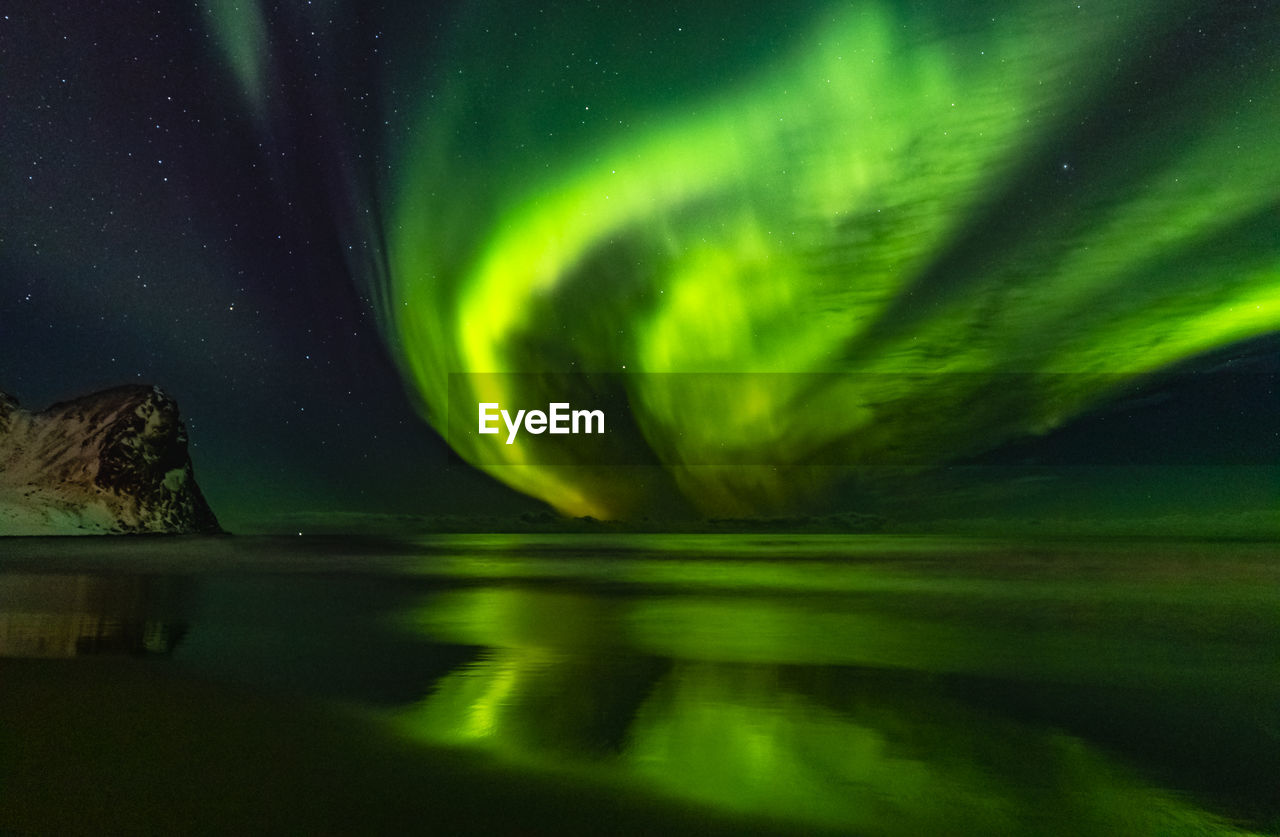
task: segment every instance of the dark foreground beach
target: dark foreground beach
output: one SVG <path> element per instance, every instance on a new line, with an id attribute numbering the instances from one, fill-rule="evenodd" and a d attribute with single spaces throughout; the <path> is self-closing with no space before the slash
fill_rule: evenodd
<path id="1" fill-rule="evenodd" d="M 1231 834 L 1280 832 L 1280 573 L 1274 544 L 1128 541 L 1043 543 L 852 536 L 503 536 L 382 541 L 346 539 L 14 539 L 0 543 L 0 831 L 22 834 L 185 833 L 482 833 Z"/>

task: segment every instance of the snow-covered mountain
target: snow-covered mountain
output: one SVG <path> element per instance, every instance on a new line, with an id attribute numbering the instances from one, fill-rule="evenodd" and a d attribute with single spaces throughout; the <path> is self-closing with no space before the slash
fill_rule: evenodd
<path id="1" fill-rule="evenodd" d="M 157 387 L 123 386 L 55 405 L 35 414 L 23 410 L 14 398 L 0 391 L 0 535 L 219 532 L 218 522 L 196 483 L 188 453 L 187 434 L 175 402 Z"/>

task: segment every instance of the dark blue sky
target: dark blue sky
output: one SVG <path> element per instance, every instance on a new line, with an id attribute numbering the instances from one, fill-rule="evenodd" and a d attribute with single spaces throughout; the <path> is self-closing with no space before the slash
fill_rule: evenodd
<path id="1" fill-rule="evenodd" d="M 334 23 L 322 39 L 308 42 L 297 18 L 277 8 L 267 16 L 273 75 L 269 116 L 251 114 L 231 82 L 227 61 L 211 39 L 205 16 L 194 5 L 120 2 L 11 8 L 0 17 L 0 349 L 0 386 L 31 407 L 129 381 L 159 384 L 176 397 L 190 428 L 198 479 L 225 524 L 234 529 L 284 529 L 329 515 L 514 513 L 542 507 L 449 457 L 443 441 L 416 414 L 372 315 L 367 284 L 351 266 L 379 256 L 376 239 L 352 253 L 352 218 L 386 191 L 389 123 L 380 116 L 411 104 L 410 87 L 451 24 L 451 6 L 418 4 L 411 15 L 370 3 Z M 1019 443 L 976 460 L 984 464 L 1251 466 L 1246 495 L 1265 508 L 1266 473 L 1277 468 L 1276 342 L 1265 338 L 1202 358 L 1042 440 Z M 969 493 L 944 479 L 941 506 L 963 515 L 994 497 L 1022 497 L 1021 488 L 981 486 Z M 1237 12 L 1242 21 L 1263 25 L 1273 11 L 1254 5 Z M 739 20 L 722 42 L 742 47 L 751 37 Z M 834 495 L 823 512 L 871 500 Z M 884 506 L 908 517 L 923 513 L 899 499 Z M 1267 247 L 1280 254 L 1280 234 L 1273 222 Z M 396 62 L 412 44 L 416 63 Z M 720 60 L 742 60 L 726 46 Z M 1241 501 L 1228 489 L 1223 505 Z"/>

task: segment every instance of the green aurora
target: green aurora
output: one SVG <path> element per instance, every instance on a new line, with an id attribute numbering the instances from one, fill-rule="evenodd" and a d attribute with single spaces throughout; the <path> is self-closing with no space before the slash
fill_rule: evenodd
<path id="1" fill-rule="evenodd" d="M 395 729 L 425 743 L 480 749 L 505 764 L 581 780 L 649 788 L 654 793 L 768 821 L 799 821 L 808 828 L 868 834 L 1252 834 L 1185 795 L 1150 784 L 1151 771 L 1057 725 L 1029 720 L 1074 706 L 1110 725 L 1127 716 L 1129 729 L 1168 723 L 1209 694 L 1233 707 L 1268 705 L 1260 692 L 1275 670 L 1264 641 L 1274 622 L 1271 589 L 1183 563 L 1195 550 L 1089 552 L 1090 579 L 1026 571 L 1043 560 L 1020 551 L 998 578 L 975 571 L 952 550 L 918 541 L 893 557 L 877 552 L 894 541 L 864 542 L 866 563 L 824 560 L 847 539 L 795 541 L 786 561 L 743 561 L 751 541 L 733 541 L 743 552 L 717 556 L 707 540 L 667 541 L 677 559 L 599 562 L 588 556 L 459 556 L 421 568 L 467 582 L 466 586 L 433 593 L 403 615 L 401 625 L 437 642 L 484 651 L 437 682 L 421 701 L 397 713 Z M 1011 712 L 998 696 L 978 702 L 955 684 L 971 679 L 1034 695 Z M 533 582 L 570 578 L 609 586 L 595 591 Z M 1198 781 L 1210 776 L 1211 747 L 1203 747 L 1194 761 Z M 1178 737 L 1173 727 L 1148 734 L 1158 742 Z M 777 541 L 761 540 L 762 554 L 777 558 Z M 1241 772 L 1267 771 L 1270 765 L 1249 761 Z M 973 556 L 991 557 L 989 548 L 972 543 Z M 1225 636 L 1244 642 L 1228 652 Z M 857 607 L 832 604 L 844 595 Z"/>
<path id="2" fill-rule="evenodd" d="M 704 514 L 754 514 L 788 509 L 857 471 L 816 465 L 874 466 L 906 448 L 917 470 L 1058 428 L 1115 395 L 1118 388 L 1212 350 L 1275 331 L 1280 322 L 1278 107 L 1277 28 L 1192 3 L 1125 2 L 1099 11 L 1081 5 L 1026 0 L 999 4 L 766 4 L 746 22 L 741 8 L 715 3 L 670 19 L 628 8 L 532 10 L 512 4 L 464 3 L 436 49 L 401 76 L 414 90 L 415 113 L 392 112 L 382 215 L 383 263 L 354 269 L 369 281 L 379 320 L 424 416 L 463 458 L 566 514 L 625 518 L 678 494 Z M 661 467 L 659 479 L 602 463 L 598 446 L 552 460 L 533 445 L 449 432 L 452 421 L 474 426 L 477 401 L 532 408 L 567 398 L 559 382 L 566 373 L 609 374 L 610 399 L 626 406 L 625 428 L 607 441 Z M 252 12 L 214 5 L 212 19 L 250 103 L 266 70 Z M 709 31 L 719 15 L 719 40 L 683 34 Z"/>

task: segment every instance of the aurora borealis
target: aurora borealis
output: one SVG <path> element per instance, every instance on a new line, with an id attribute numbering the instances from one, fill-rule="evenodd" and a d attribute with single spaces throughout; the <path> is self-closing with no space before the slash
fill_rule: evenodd
<path id="1" fill-rule="evenodd" d="M 884 563 L 829 563 L 822 558 L 849 545 L 846 538 L 808 540 L 784 562 L 742 560 L 751 548 L 740 539 L 716 561 L 691 560 L 688 545 L 669 543 L 668 560 L 609 563 L 558 556 L 464 557 L 421 568 L 468 580 L 467 585 L 430 594 L 402 620 L 422 636 L 484 652 L 439 680 L 419 702 L 398 712 L 398 727 L 417 740 L 478 749 L 500 763 L 574 778 L 599 777 L 751 816 L 795 820 L 810 832 L 829 827 L 836 833 L 1223 834 L 1253 833 L 1188 803 L 1194 796 L 1148 786 L 1137 771 L 1061 727 L 1026 722 L 1074 704 L 1104 728 L 1142 728 L 1140 723 L 1115 724 L 1114 716 L 1138 711 L 1158 724 L 1176 723 L 1174 705 L 1192 695 L 1245 692 L 1268 680 L 1266 657 L 1225 659 L 1211 639 L 1216 618 L 1257 639 L 1270 623 L 1271 590 L 1243 583 L 1219 615 L 1189 591 L 1213 581 L 1160 573 L 1168 586 L 1121 585 L 1099 598 L 1100 579 L 1021 577 L 1034 593 L 1012 579 L 951 576 L 964 562 L 914 563 L 905 553 Z M 1227 767 L 1229 785 L 1250 784 L 1274 762 L 1264 746 Z M 1098 634 L 1096 622 L 1072 626 L 1045 615 L 1070 613 L 1084 597 L 1116 634 Z M 532 578 L 588 577 L 610 589 L 528 585 Z M 1136 562 L 1099 560 L 1100 574 L 1128 575 L 1147 560 L 1128 554 Z M 1197 781 L 1208 783 L 1213 747 L 1201 741 L 1195 756 Z M 1002 684 L 980 700 L 954 683 L 957 677 Z M 1030 681 L 1051 684 L 1017 710 L 1003 714 Z M 1142 709 L 1109 702 L 1107 694 L 1151 696 Z M 1176 549 L 1151 561 L 1166 568 L 1181 559 Z M 1182 639 L 1173 657 L 1162 644 L 1172 632 Z M 777 541 L 763 539 L 760 555 L 777 556 Z M 1162 728 L 1152 739 L 1178 740 L 1181 732 Z M 845 595 L 859 603 L 846 609 L 830 603 Z"/>
<path id="2" fill-rule="evenodd" d="M 39 484 L 93 475 L 82 496 L 30 507 L 50 523 L 123 490 L 117 459 L 142 459 L 167 484 L 197 482 L 227 536 L 0 537 L 0 833 L 741 834 L 1280 835 L 1280 420 L 1280 14 L 1274 0 L 806 0 L 523 3 L 494 0 L 116 0 L 0 9 L 0 390 L 11 463 L 0 506 Z M 182 411 L 192 468 L 141 446 L 158 413 L 121 408 L 118 434 L 75 411 L 53 446 L 29 411 L 121 384 L 158 385 Z M 563 416 L 600 417 L 589 434 L 555 433 Z"/>
<path id="3" fill-rule="evenodd" d="M 219 0 L 175 13 L 166 64 L 204 120 L 153 154 L 160 169 L 179 161 L 188 213 L 156 221 L 179 247 L 114 237 L 75 261 L 113 264 L 123 284 L 139 260 L 174 280 L 160 309 L 118 294 L 111 304 L 134 313 L 124 332 L 160 312 L 173 330 L 147 378 L 188 357 L 171 386 L 199 380 L 206 357 L 231 386 L 265 402 L 288 390 L 288 413 L 312 443 L 261 444 L 261 429 L 210 430 L 205 445 L 225 454 L 254 438 L 281 475 L 333 458 L 332 470 L 302 480 L 270 475 L 281 509 L 372 511 L 394 494 L 401 511 L 429 512 L 450 493 L 482 506 L 518 503 L 472 474 L 462 490 L 414 488 L 442 457 L 438 443 L 415 441 L 418 458 L 400 456 L 406 399 L 466 462 L 563 514 L 629 518 L 665 513 L 739 516 L 839 511 L 891 497 L 929 506 L 942 494 L 987 496 L 945 469 L 1105 419 L 1126 399 L 1204 401 L 1200 373 L 1224 367 L 1269 370 L 1280 313 L 1280 161 L 1271 138 L 1280 133 L 1279 20 L 1266 5 L 1132 2 L 1098 8 L 1086 3 L 763 3 L 747 14 L 735 4 L 534 8 L 482 2 L 364 6 L 333 1 L 292 4 Z M 535 407 L 585 392 L 622 411 L 608 451 L 597 442 L 556 452 L 449 432 L 482 401 Z M 1226 458 L 1249 469 L 1225 507 L 1274 482 L 1270 378 L 1228 396 L 1248 419 L 1251 453 Z M 1088 433 L 1080 448 L 1057 458 L 1102 466 L 1101 477 L 1069 472 L 1073 496 L 1119 477 Z M 348 435 L 370 416 L 395 427 L 392 441 Z M 112 199 L 129 203 L 133 168 L 90 167 L 125 184 Z M 213 495 L 244 496 L 230 470 L 212 475 Z M 172 101 L 174 81 L 140 80 L 142 94 Z M 253 304 L 258 325 L 213 321 Z M 104 84 L 93 100 L 106 113 L 118 95 Z M 60 91 L 57 72 L 19 74 Z M 359 500 L 322 485 L 361 486 Z M 181 296 L 210 302 L 173 313 Z M 1173 466 L 1186 460 L 1182 441 L 1169 450 Z M 50 231 L 22 220 L 21 234 Z M 385 350 L 403 382 L 386 373 Z"/>
<path id="4" fill-rule="evenodd" d="M 673 98 L 599 82 L 598 61 L 559 65 L 565 47 L 616 43 L 633 22 L 627 12 L 576 15 L 552 36 L 516 42 L 523 16 L 488 6 L 466 19 L 437 95 L 401 152 L 407 177 L 395 184 L 383 320 L 433 421 L 441 428 L 448 373 L 481 373 L 456 410 L 475 400 L 546 401 L 563 393 L 513 384 L 489 373 L 620 372 L 642 440 L 659 453 L 678 489 L 707 512 L 743 514 L 773 510 L 812 485 L 793 469 L 835 456 L 840 463 L 875 463 L 887 449 L 928 445 L 940 462 L 1062 426 L 1127 382 L 1204 352 L 1270 332 L 1280 323 L 1276 205 L 1280 174 L 1269 138 L 1280 130 L 1276 76 L 1241 58 L 1241 39 L 1275 55 L 1260 21 L 1184 5 L 1130 3 L 1104 15 L 1069 4 L 1026 3 L 965 9 L 868 2 L 792 10 L 793 28 L 763 60 L 721 69 L 719 83 Z M 547 466 L 522 449 L 502 449 L 498 460 L 464 449 L 502 479 L 570 514 L 631 515 L 646 505 L 611 468 Z M 584 126 L 551 131 L 525 90 L 555 81 L 568 90 L 560 110 L 581 107 Z M 795 373 L 691 380 L 659 373 Z M 733 465 L 760 449 L 779 467 Z M 992 393 L 1002 379 L 1025 385 L 1011 397 Z M 857 373 L 814 382 L 803 373 Z M 469 205 L 457 205 L 459 177 Z"/>

